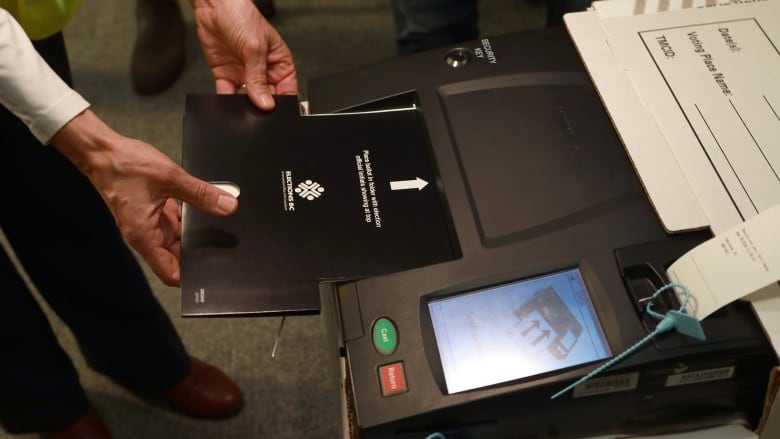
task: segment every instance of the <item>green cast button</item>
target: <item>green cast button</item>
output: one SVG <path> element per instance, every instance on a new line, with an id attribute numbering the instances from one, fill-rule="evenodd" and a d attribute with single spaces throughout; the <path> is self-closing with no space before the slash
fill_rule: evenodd
<path id="1" fill-rule="evenodd" d="M 373 326 L 373 344 L 378 353 L 382 355 L 390 355 L 396 350 L 398 342 L 397 333 L 395 326 L 390 319 L 382 317 L 376 320 Z"/>

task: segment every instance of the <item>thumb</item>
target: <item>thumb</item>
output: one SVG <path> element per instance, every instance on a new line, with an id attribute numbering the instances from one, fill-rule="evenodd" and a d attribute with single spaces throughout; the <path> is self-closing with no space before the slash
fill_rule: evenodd
<path id="1" fill-rule="evenodd" d="M 253 104 L 262 110 L 267 111 L 274 110 L 275 104 L 271 91 L 271 87 L 268 83 L 267 54 L 258 51 L 246 60 L 244 68 L 245 74 L 245 81 L 247 88 L 247 93 Z"/>
<path id="2" fill-rule="evenodd" d="M 207 213 L 220 216 L 224 216 L 232 214 L 238 208 L 238 201 L 236 197 L 229 193 L 218 188 L 214 185 L 186 174 L 180 185 L 175 185 L 174 189 L 170 195 Z"/>

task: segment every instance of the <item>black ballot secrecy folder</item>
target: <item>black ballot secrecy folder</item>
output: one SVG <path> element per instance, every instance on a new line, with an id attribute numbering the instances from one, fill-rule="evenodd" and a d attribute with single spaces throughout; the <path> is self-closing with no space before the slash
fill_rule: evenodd
<path id="1" fill-rule="evenodd" d="M 212 216 L 186 204 L 183 209 L 181 266 L 182 316 L 311 313 L 320 311 L 318 284 L 324 281 L 340 281 L 396 272 L 455 259 L 459 253 L 436 181 L 436 173 L 419 113 L 414 107 L 380 112 L 302 116 L 296 96 L 276 96 L 276 108 L 270 112 L 259 111 L 244 95 L 187 95 L 183 141 L 183 167 L 197 178 L 234 187 L 240 191 L 238 211 L 227 217 Z"/>

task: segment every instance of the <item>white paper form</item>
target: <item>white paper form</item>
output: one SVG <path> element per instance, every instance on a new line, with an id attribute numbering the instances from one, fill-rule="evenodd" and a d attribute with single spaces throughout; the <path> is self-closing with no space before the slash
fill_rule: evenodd
<path id="1" fill-rule="evenodd" d="M 722 7 L 688 9 L 654 14 L 605 19 L 601 21 L 619 66 L 627 72 L 637 92 L 661 130 L 708 219 L 714 233 L 725 230 L 780 202 L 780 54 L 776 45 L 780 40 L 780 1 L 763 0 L 755 3 L 733 4 Z"/>
<path id="2" fill-rule="evenodd" d="M 649 197 L 666 230 L 672 232 L 705 228 L 709 226 L 709 222 L 680 167 L 664 135 L 636 91 L 628 74 L 619 67 L 611 48 L 607 43 L 607 37 L 601 25 L 601 19 L 595 11 L 565 14 L 564 18 L 567 28 L 622 141 Z"/>
<path id="3" fill-rule="evenodd" d="M 687 286 L 693 296 L 685 312 L 702 319 L 723 306 L 769 285 L 776 284 L 780 279 L 780 203 L 745 222 L 703 243 L 681 257 L 668 268 L 669 279 Z"/>
<path id="4" fill-rule="evenodd" d="M 653 61 L 644 71 L 656 73 L 667 59 L 664 49 L 682 53 L 689 71 L 684 67 L 669 68 L 670 60 L 665 65 L 671 82 L 662 85 L 679 89 L 679 95 L 695 100 L 704 85 L 706 98 L 692 106 L 689 100 L 687 110 L 693 109 L 697 128 L 704 128 L 704 138 L 699 148 L 715 146 L 714 157 L 727 166 L 723 179 L 728 178 L 743 211 L 739 210 L 735 202 L 727 203 L 717 201 L 723 196 L 707 192 L 707 179 L 695 174 L 689 178 L 702 200 L 714 233 L 721 234 L 731 226 L 741 223 L 743 214 L 747 219 L 778 202 L 776 173 L 780 148 L 780 121 L 777 117 L 780 77 L 777 71 L 780 11 L 776 0 L 759 1 L 751 4 L 725 4 L 721 2 L 708 2 L 706 8 L 670 13 L 653 14 L 650 22 L 639 19 L 633 30 L 622 34 L 634 33 L 646 52 L 655 47 Z M 751 302 L 776 351 L 780 353 L 780 285 L 776 283 L 756 283 L 749 280 L 724 293 L 728 296 L 719 300 L 720 306 L 739 298 L 745 298 Z M 674 117 L 684 121 L 682 106 L 676 102 L 678 109 L 655 111 L 654 117 L 662 120 Z M 746 273 L 732 264 L 722 264 L 717 270 L 733 280 Z M 635 67 L 631 75 L 639 93 L 644 93 L 648 107 L 659 98 L 658 94 L 643 92 Z M 615 50 L 625 52 L 626 41 L 619 42 L 615 26 L 604 25 L 613 32 L 611 42 Z M 718 216 L 717 207 L 733 206 L 731 210 L 739 215 Z M 678 159 L 686 156 L 672 139 L 668 137 Z M 698 163 L 695 159 L 679 166 L 689 172 Z M 727 76 L 726 88 L 739 95 L 728 96 L 720 86 Z M 600 2 L 600 4 L 614 3 L 614 17 L 620 16 L 617 4 L 624 1 Z M 718 178 L 712 187 L 720 185 L 727 194 L 725 185 Z M 666 36 L 664 48 L 656 38 L 660 35 Z M 626 64 L 626 55 L 614 55 Z M 707 279 L 711 284 L 720 285 L 716 280 Z M 722 71 L 711 73 L 710 66 Z M 739 168 L 745 177 L 735 175 Z M 731 159 L 735 162 L 732 170 Z"/>

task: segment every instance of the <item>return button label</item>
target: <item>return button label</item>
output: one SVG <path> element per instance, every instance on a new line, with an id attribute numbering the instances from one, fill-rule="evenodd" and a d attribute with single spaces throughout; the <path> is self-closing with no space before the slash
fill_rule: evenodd
<path id="1" fill-rule="evenodd" d="M 382 395 L 387 396 L 408 391 L 402 361 L 388 365 L 380 366 L 379 371 Z"/>

